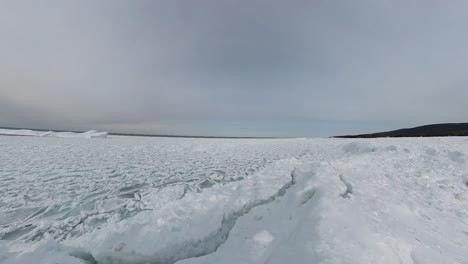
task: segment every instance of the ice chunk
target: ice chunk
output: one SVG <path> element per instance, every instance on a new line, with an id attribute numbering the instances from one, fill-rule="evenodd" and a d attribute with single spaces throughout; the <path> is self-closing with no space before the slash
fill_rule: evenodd
<path id="1" fill-rule="evenodd" d="M 354 142 L 346 144 L 342 147 L 342 148 L 345 153 L 354 154 L 363 154 L 376 151 L 375 150 L 375 149 L 370 143 L 366 142 Z"/>

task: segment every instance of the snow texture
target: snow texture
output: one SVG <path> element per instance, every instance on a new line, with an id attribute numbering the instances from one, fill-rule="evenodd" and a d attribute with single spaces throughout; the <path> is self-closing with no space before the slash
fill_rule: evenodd
<path id="1" fill-rule="evenodd" d="M 466 138 L 334 139 L 207 139 L 110 137 L 106 140 L 98 140 L 0 136 L 0 263 L 56 263 L 103 264 L 126 263 L 130 264 L 159 263 L 198 264 L 285 263 L 398 263 L 411 264 L 468 263 L 468 165 L 466 161 L 468 147 Z"/>

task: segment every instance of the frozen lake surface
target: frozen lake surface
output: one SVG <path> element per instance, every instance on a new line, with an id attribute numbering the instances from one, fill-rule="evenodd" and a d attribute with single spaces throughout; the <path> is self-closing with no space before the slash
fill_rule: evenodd
<path id="1" fill-rule="evenodd" d="M 468 138 L 357 139 L 217 139 L 153 138 L 112 136 L 102 138 L 9 137 L 0 135 L 0 263 L 215 263 L 459 263 L 468 264 Z"/>

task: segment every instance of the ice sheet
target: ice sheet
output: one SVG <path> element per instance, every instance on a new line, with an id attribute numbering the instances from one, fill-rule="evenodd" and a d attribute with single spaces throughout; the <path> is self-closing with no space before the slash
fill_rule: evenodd
<path id="1" fill-rule="evenodd" d="M 37 263 L 38 258 L 47 263 L 328 263 L 468 263 L 468 167 L 467 162 L 468 138 L 388 139 L 277 139 L 273 140 L 195 139 L 111 137 L 107 140 L 91 141 L 84 139 L 0 137 L 0 238 L 0 263 Z"/>

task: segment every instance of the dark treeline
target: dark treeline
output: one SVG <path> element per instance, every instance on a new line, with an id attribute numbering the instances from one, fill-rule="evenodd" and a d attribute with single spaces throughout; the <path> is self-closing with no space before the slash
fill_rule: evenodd
<path id="1" fill-rule="evenodd" d="M 370 134 L 352 135 L 336 136 L 336 138 L 369 138 L 392 137 L 432 137 L 455 136 L 468 136 L 468 123 L 448 123 L 446 124 L 435 124 L 416 127 L 412 128 L 408 128 L 385 132 L 373 133 Z"/>

